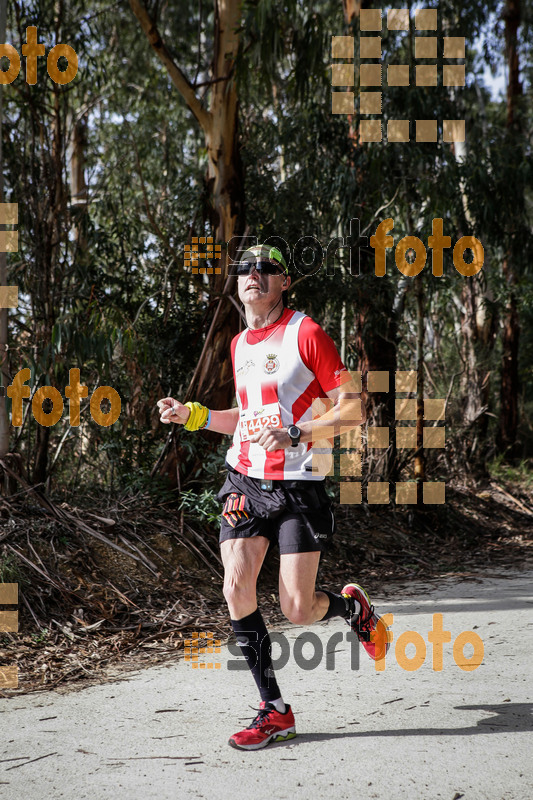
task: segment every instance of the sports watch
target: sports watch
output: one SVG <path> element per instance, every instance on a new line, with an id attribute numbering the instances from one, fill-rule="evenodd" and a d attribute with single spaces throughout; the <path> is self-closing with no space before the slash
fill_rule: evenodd
<path id="1" fill-rule="evenodd" d="M 296 447 L 300 444 L 301 430 L 295 425 L 290 425 L 287 430 L 288 435 L 291 439 L 291 447 Z"/>

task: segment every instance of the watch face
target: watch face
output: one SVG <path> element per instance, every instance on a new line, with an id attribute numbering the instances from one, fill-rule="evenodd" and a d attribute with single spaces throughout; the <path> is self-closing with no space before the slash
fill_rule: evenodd
<path id="1" fill-rule="evenodd" d="M 288 433 L 291 439 L 292 438 L 299 438 L 301 434 L 301 433 L 300 429 L 296 426 L 293 425 L 288 428 Z"/>

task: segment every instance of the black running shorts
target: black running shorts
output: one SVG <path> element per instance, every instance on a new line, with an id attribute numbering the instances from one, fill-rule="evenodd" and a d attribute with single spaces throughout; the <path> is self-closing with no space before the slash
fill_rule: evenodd
<path id="1" fill-rule="evenodd" d="M 224 503 L 221 519 L 219 543 L 231 539 L 264 536 L 273 544 L 277 541 L 280 554 L 325 551 L 330 543 L 335 530 L 335 523 L 331 502 L 325 490 L 324 481 L 298 480 L 274 480 L 272 491 L 261 489 L 261 480 L 245 476 L 229 467 L 227 478 L 218 495 L 218 499 Z"/>

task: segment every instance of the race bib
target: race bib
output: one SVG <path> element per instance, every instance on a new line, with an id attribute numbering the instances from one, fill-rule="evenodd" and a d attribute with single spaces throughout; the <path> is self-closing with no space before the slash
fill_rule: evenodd
<path id="1" fill-rule="evenodd" d="M 266 405 L 258 410 L 247 409 L 241 413 L 240 426 L 240 433 L 241 441 L 248 441 L 253 434 L 260 432 L 264 427 L 275 428 L 282 428 L 281 413 L 279 403 L 275 402 Z"/>

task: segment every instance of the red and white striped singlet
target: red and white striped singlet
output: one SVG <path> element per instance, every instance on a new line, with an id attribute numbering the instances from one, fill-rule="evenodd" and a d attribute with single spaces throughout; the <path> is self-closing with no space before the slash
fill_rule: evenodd
<path id="1" fill-rule="evenodd" d="M 226 455 L 227 462 L 238 472 L 255 478 L 323 480 L 322 476 L 313 475 L 311 471 L 312 457 L 312 443 L 302 443 L 297 447 L 268 452 L 260 445 L 249 441 L 249 436 L 260 429 L 261 419 L 268 415 L 270 427 L 285 427 L 312 419 L 312 399 L 326 396 L 326 392 L 340 385 L 340 376 L 347 371 L 332 340 L 317 323 L 301 312 L 285 309 L 280 319 L 271 325 L 257 330 L 247 329 L 233 339 L 231 347 L 236 393 L 239 410 L 239 422 L 234 433 L 233 442 Z"/>

